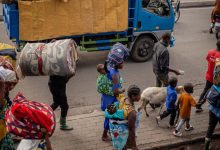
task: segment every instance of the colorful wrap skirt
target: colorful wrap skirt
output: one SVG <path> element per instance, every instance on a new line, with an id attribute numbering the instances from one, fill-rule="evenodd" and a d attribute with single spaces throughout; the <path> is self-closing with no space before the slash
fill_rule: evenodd
<path id="1" fill-rule="evenodd" d="M 113 148 L 115 149 L 122 150 L 125 146 L 127 142 L 129 132 L 128 129 L 128 121 L 126 120 L 118 120 L 110 119 L 109 125 L 110 129 L 110 133 L 112 138 Z"/>

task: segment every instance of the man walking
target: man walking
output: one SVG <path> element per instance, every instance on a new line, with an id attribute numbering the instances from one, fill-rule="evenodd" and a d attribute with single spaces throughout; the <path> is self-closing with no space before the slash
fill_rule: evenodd
<path id="1" fill-rule="evenodd" d="M 220 40 L 218 40 L 216 44 L 217 48 L 215 49 L 213 49 L 209 50 L 209 51 L 207 55 L 206 59 L 208 63 L 208 65 L 206 73 L 206 83 L 204 88 L 201 94 L 198 102 L 196 108 L 196 112 L 201 112 L 202 110 L 201 106 L 205 103 L 206 99 L 205 101 L 205 96 L 207 92 L 211 87 L 213 84 L 213 78 L 214 70 L 216 59 L 219 59 L 220 57 Z"/>
<path id="2" fill-rule="evenodd" d="M 171 34 L 169 33 L 165 33 L 162 37 L 162 41 L 157 42 L 154 47 L 154 52 L 155 52 L 153 56 L 153 71 L 156 77 L 156 87 L 160 87 L 164 86 L 164 87 L 168 85 L 168 73 L 171 72 L 175 73 L 176 75 L 180 75 L 180 72 L 176 70 L 170 68 L 169 65 L 169 52 L 167 48 L 168 47 L 169 47 L 171 39 Z"/>
<path id="3" fill-rule="evenodd" d="M 67 125 L 66 122 L 66 118 L 69 106 L 67 102 L 66 89 L 66 85 L 69 80 L 72 76 L 68 77 L 69 76 L 60 76 L 54 75 L 49 77 L 49 84 L 48 82 L 49 88 L 53 97 L 53 104 L 51 106 L 52 109 L 54 110 L 58 108 L 60 105 L 61 110 L 60 123 L 60 129 L 63 130 L 73 130 L 73 128 Z"/>

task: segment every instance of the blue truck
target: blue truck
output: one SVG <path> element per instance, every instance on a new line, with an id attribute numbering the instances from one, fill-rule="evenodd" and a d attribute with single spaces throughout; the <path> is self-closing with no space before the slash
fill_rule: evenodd
<path id="1" fill-rule="evenodd" d="M 128 26 L 125 31 L 115 32 L 108 32 L 93 34 L 87 34 L 70 36 L 60 37 L 56 38 L 58 39 L 71 38 L 75 40 L 80 47 L 80 51 L 89 51 L 87 52 L 96 51 L 102 51 L 111 49 L 112 45 L 118 42 L 125 44 L 129 47 L 132 59 L 138 62 L 143 62 L 148 60 L 152 57 L 153 53 L 153 48 L 154 44 L 159 40 L 164 33 L 168 32 L 172 33 L 174 28 L 175 20 L 175 16 L 171 1 L 172 0 L 129 0 L 128 7 Z M 23 41 L 19 40 L 19 10 L 17 4 L 3 4 L 3 17 L 9 38 L 13 40 L 19 46 L 29 41 Z M 47 42 L 52 39 L 48 39 L 40 42 Z"/>

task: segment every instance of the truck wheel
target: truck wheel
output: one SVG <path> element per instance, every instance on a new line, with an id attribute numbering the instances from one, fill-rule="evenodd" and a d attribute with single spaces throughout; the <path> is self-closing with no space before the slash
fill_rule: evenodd
<path id="1" fill-rule="evenodd" d="M 153 53 L 153 49 L 154 43 L 153 39 L 147 36 L 143 36 L 139 38 L 138 38 L 134 45 L 133 49 L 132 47 L 131 55 L 132 59 L 137 62 L 144 62 L 148 60 L 152 57 Z"/>

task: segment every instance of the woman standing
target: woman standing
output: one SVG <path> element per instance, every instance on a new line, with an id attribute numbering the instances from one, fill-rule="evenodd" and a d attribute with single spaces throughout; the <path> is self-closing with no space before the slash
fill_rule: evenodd
<path id="1" fill-rule="evenodd" d="M 125 91 L 122 87 L 121 83 L 120 82 L 120 75 L 119 70 L 122 69 L 123 69 L 123 65 L 124 61 L 129 55 L 129 51 L 127 47 L 120 43 L 116 43 L 110 51 L 108 55 L 107 61 L 105 63 L 105 70 L 107 74 L 108 80 L 109 78 L 112 82 L 112 89 L 114 94 L 112 95 L 102 94 L 101 99 L 101 107 L 102 111 L 106 111 L 105 110 L 109 104 L 112 104 L 117 101 L 117 97 L 122 93 Z M 102 138 L 103 141 L 107 141 L 110 140 L 107 133 L 108 133 L 109 127 L 109 119 L 107 118 L 105 118 L 104 125 L 104 129 L 103 133 Z"/>
<path id="2" fill-rule="evenodd" d="M 109 112 L 110 113 L 105 113 L 106 117 L 110 117 L 110 131 L 112 139 L 112 141 L 114 149 L 123 150 L 121 149 L 125 150 L 128 149 L 137 150 L 136 139 L 136 129 L 138 126 L 138 118 L 137 114 L 135 110 L 134 102 L 139 102 L 140 98 L 141 91 L 139 87 L 135 85 L 131 85 L 128 89 L 127 94 L 128 98 L 119 98 L 119 102 L 118 107 L 108 107 L 107 112 Z M 116 106 L 117 103 L 113 104 Z M 119 115 L 120 112 L 121 115 Z"/>

